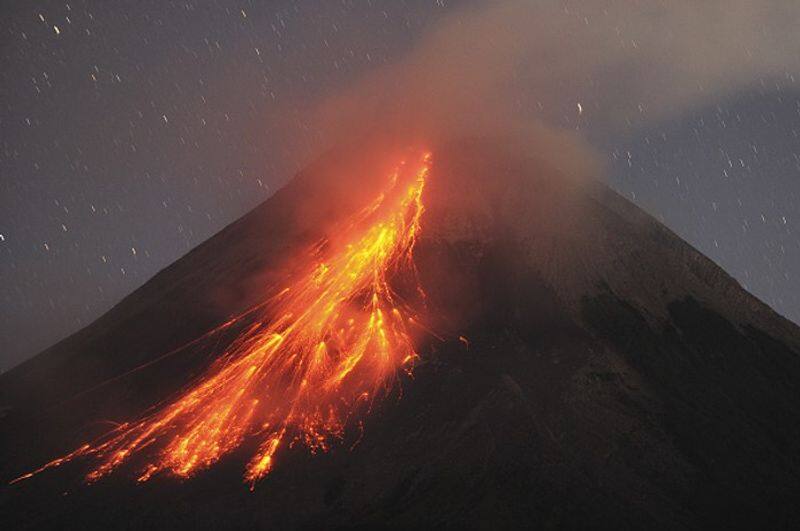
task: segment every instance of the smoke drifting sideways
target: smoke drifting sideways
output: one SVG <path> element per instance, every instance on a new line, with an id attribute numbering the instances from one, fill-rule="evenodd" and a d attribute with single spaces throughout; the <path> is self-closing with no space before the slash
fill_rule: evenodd
<path id="1" fill-rule="evenodd" d="M 307 102 L 302 144 L 317 153 L 346 139 L 378 134 L 404 142 L 411 137 L 428 143 L 458 135 L 513 136 L 531 152 L 566 174 L 598 176 L 603 166 L 594 145 L 602 144 L 602 135 L 624 135 L 653 121 L 675 117 L 753 85 L 776 83 L 800 70 L 800 4 L 778 0 L 712 0 L 708 1 L 604 0 L 585 2 L 519 0 L 463 7 L 429 30 L 411 51 L 398 61 L 373 71 L 323 101 Z"/>

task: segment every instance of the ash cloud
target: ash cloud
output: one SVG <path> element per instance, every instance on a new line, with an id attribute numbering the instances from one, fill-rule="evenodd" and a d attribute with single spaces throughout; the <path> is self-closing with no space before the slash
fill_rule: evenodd
<path id="1" fill-rule="evenodd" d="M 583 137 L 586 129 L 618 134 L 654 121 L 687 112 L 695 106 L 717 100 L 754 84 L 777 84 L 798 70 L 800 59 L 800 4 L 775 0 L 646 1 L 604 0 L 590 2 L 516 1 L 461 8 L 427 33 L 407 56 L 368 75 L 314 106 L 307 123 L 316 131 L 315 146 L 331 146 L 347 136 L 379 131 L 385 134 L 433 140 L 454 135 L 512 133 L 568 174 L 597 173 L 599 158 Z"/>

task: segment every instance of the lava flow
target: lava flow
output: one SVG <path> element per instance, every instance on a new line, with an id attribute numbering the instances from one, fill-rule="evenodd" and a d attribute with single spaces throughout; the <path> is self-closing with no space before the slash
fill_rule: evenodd
<path id="1" fill-rule="evenodd" d="M 89 482 L 99 479 L 138 454 L 146 464 L 138 479 L 143 482 L 161 471 L 186 478 L 211 465 L 241 445 L 246 438 L 257 437 L 258 448 L 247 465 L 243 478 L 252 485 L 271 471 L 277 451 L 287 444 L 303 444 L 312 452 L 327 449 L 332 440 L 342 437 L 347 422 L 390 389 L 401 370 L 410 371 L 417 356 L 411 335 L 415 315 L 389 281 L 396 276 L 411 278 L 416 291 L 422 295 L 413 264 L 413 250 L 421 228 L 423 190 L 430 166 L 430 153 L 424 153 L 412 163 L 401 163 L 391 174 L 385 190 L 342 225 L 335 238 L 328 238 L 316 247 L 315 262 L 275 298 L 199 379 L 176 397 L 135 422 L 124 424 L 104 436 L 14 481 L 22 480 L 51 467 L 56 467 L 81 456 L 93 456 L 97 461 L 86 477 Z"/>

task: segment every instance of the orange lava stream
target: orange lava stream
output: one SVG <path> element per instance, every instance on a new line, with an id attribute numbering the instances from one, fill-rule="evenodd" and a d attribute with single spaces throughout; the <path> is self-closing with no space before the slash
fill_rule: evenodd
<path id="1" fill-rule="evenodd" d="M 171 401 L 137 421 L 121 425 L 104 437 L 15 480 L 25 479 L 48 468 L 57 467 L 77 457 L 93 455 L 98 462 L 86 477 L 90 482 L 103 477 L 146 448 L 148 458 L 138 481 L 145 481 L 161 471 L 187 478 L 237 448 L 247 436 L 256 436 L 262 441 L 247 465 L 243 479 L 252 485 L 271 471 L 276 454 L 285 444 L 302 443 L 312 452 L 327 450 L 332 439 L 341 438 L 347 420 L 392 386 L 400 369 L 410 371 L 417 356 L 409 330 L 414 315 L 389 284 L 390 276 L 405 269 L 417 281 L 412 257 L 423 211 L 422 195 L 430 166 L 430 153 L 424 153 L 412 164 L 401 163 L 390 176 L 386 190 L 344 224 L 335 242 L 327 240 L 318 246 L 318 261 L 263 310 L 263 315 L 231 344 L 204 376 Z"/>

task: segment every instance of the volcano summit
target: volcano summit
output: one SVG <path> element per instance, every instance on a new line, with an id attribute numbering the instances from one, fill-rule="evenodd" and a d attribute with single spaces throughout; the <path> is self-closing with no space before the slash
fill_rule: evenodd
<path id="1" fill-rule="evenodd" d="M 266 202 L 170 266 L 91 325 L 0 377 L 2 477 L 26 479 L 3 487 L 0 503 L 3 522 L 21 527 L 241 528 L 508 527 L 631 528 L 780 527 L 800 523 L 800 392 L 800 330 L 746 292 L 722 270 L 647 215 L 599 183 L 569 176 L 511 143 L 463 139 L 414 150 L 343 148 L 326 154 Z"/>

